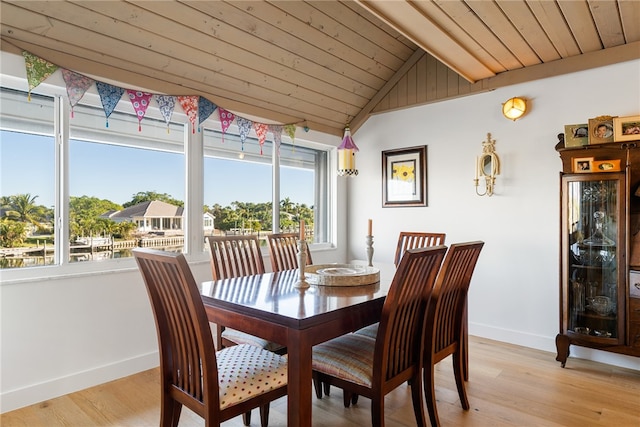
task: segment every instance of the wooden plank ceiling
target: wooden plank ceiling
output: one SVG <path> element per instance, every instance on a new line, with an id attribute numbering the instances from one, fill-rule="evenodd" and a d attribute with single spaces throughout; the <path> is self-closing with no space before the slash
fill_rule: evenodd
<path id="1" fill-rule="evenodd" d="M 529 0 L 335 1 L 0 1 L 1 49 L 16 52 L 26 50 L 60 66 L 108 82 L 112 81 L 157 93 L 204 96 L 221 107 L 266 123 L 296 123 L 323 132 L 340 135 L 346 122 L 357 129 L 404 77 L 426 56 L 433 59 L 466 84 L 481 84 L 501 75 L 535 66 L 549 65 L 540 76 L 570 71 L 581 66 L 557 67 L 560 61 L 579 58 L 597 52 L 624 47 L 624 52 L 615 56 L 619 60 L 640 57 L 640 0 Z M 581 68 L 604 65 L 591 58 Z M 425 101 L 420 96 L 411 98 L 408 105 Z M 446 93 L 431 100 L 446 99 Z"/>

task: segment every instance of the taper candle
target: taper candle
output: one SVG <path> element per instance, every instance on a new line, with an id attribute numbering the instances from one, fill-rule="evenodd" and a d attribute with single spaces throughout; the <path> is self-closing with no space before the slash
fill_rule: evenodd
<path id="1" fill-rule="evenodd" d="M 300 220 L 300 234 L 299 239 L 302 241 L 306 240 L 305 239 L 305 225 L 304 220 Z"/>
<path id="2" fill-rule="evenodd" d="M 368 235 L 371 236 L 372 234 L 372 219 L 369 219 L 368 222 Z"/>

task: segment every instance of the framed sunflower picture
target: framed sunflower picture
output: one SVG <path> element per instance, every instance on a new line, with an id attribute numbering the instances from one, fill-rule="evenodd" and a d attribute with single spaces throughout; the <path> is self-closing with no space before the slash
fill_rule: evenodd
<path id="1" fill-rule="evenodd" d="M 407 148 L 382 151 L 382 207 L 402 207 L 427 206 L 427 145 Z"/>

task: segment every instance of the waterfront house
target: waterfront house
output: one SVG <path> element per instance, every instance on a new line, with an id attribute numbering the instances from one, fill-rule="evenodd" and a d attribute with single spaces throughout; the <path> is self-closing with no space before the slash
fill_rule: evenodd
<path id="1" fill-rule="evenodd" d="M 125 221 L 137 223 L 137 231 L 141 233 L 151 233 L 164 235 L 177 234 L 183 234 L 183 228 L 182 224 L 184 208 L 161 201 L 156 201 L 143 202 L 118 211 L 112 211 L 105 213 L 102 217 L 110 219 L 116 222 L 121 222 Z M 206 235 L 212 234 L 214 227 L 214 216 L 208 212 L 203 213 L 203 220 L 204 230 Z"/>

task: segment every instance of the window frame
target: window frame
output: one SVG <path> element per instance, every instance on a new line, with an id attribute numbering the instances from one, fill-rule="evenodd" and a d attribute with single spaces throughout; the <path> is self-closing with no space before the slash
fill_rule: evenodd
<path id="1" fill-rule="evenodd" d="M 54 75 L 32 90 L 31 93 L 54 98 L 55 172 L 55 261 L 54 265 L 6 269 L 2 270 L 2 284 L 11 283 L 28 282 L 45 278 L 54 279 L 70 276 L 98 274 L 136 269 L 133 257 L 86 262 L 69 262 L 67 254 L 69 246 L 69 173 L 68 169 L 69 153 L 71 111 L 62 77 Z M 184 123 L 185 193 L 185 214 L 183 220 L 185 239 L 184 253 L 190 262 L 208 262 L 208 255 L 199 242 L 204 241 L 203 217 L 202 213 L 204 180 L 203 161 L 204 157 L 203 132 L 192 132 L 191 126 L 185 114 L 177 108 L 171 121 Z M 301 139 L 296 136 L 295 146 L 306 147 L 326 152 L 326 165 L 322 175 L 315 179 L 316 187 L 326 187 L 326 200 L 320 200 L 324 207 L 323 218 L 318 217 L 317 221 L 325 220 L 324 242 L 311 245 L 317 249 L 326 249 L 335 247 L 332 237 L 336 235 L 335 230 L 336 213 L 335 209 L 335 179 L 332 179 L 329 168 L 335 163 L 335 147 L 324 143 Z M 0 74 L 2 78 L 2 88 L 24 91 L 26 100 L 26 78 L 16 77 Z M 85 94 L 80 104 L 101 108 L 101 102 L 95 88 L 91 87 Z M 217 131 L 221 131 L 221 126 L 215 114 L 204 122 L 201 126 Z M 119 102 L 114 111 L 132 114 L 130 101 L 124 97 Z M 279 159 L 273 152 L 272 167 L 274 171 L 274 179 L 279 179 Z M 161 118 L 157 106 L 153 105 L 147 111 L 147 117 Z M 239 134 L 235 123 L 227 130 L 227 134 Z M 279 190 L 278 185 L 272 184 L 272 201 Z M 316 188 L 314 199 L 318 199 L 318 188 Z M 189 209 L 190 206 L 199 206 L 199 209 Z M 273 204 L 279 208 L 279 201 Z M 320 202 L 313 206 L 320 207 Z M 142 125 L 144 132 L 144 119 Z"/>

